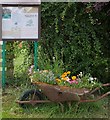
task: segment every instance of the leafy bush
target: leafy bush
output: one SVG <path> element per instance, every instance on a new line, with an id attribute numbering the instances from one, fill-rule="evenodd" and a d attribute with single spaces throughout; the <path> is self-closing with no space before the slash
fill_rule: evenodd
<path id="1" fill-rule="evenodd" d="M 109 67 L 108 65 L 109 63 L 108 49 L 110 45 L 110 39 L 109 30 L 108 24 L 109 18 L 105 12 L 105 7 L 102 11 L 96 12 L 93 7 L 93 3 L 84 4 L 82 3 L 42 3 L 42 14 L 41 12 L 42 17 L 41 22 L 42 20 L 42 30 L 41 41 L 39 41 L 41 51 L 44 56 L 43 60 L 45 56 L 49 61 L 50 62 L 50 66 L 54 64 L 54 59 L 52 59 L 57 57 L 57 60 L 62 61 L 63 66 L 65 71 L 69 70 L 73 72 L 73 68 L 76 68 L 74 72 L 78 75 L 78 71 L 83 71 L 87 73 L 91 73 L 92 75 L 97 77 L 103 82 L 107 82 L 109 77 L 108 71 Z M 45 65 L 44 68 L 45 70 Z"/>

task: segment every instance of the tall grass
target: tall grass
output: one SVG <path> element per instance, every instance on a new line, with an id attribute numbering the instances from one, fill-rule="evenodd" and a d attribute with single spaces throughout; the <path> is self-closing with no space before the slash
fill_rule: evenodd
<path id="1" fill-rule="evenodd" d="M 68 107 L 67 103 L 64 103 L 64 111 L 62 114 L 59 104 L 55 103 L 46 103 L 38 105 L 35 105 L 27 109 L 22 109 L 16 102 L 19 98 L 20 96 L 25 90 L 30 89 L 32 88 L 27 86 L 22 86 L 20 87 L 15 88 L 9 87 L 11 88 L 6 89 L 6 91 L 8 94 L 3 96 L 3 107 L 2 112 L 3 118 L 108 118 L 109 113 L 108 108 L 108 102 L 109 102 L 107 98 L 104 99 L 94 103 L 81 103 L 78 107 L 77 103 L 73 102 L 71 108 Z"/>

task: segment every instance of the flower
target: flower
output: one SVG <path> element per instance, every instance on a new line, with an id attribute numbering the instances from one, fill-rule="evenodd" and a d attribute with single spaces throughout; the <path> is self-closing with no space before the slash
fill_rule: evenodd
<path id="1" fill-rule="evenodd" d="M 76 80 L 76 76 L 72 76 L 72 80 Z"/>
<path id="2" fill-rule="evenodd" d="M 79 75 L 81 78 L 83 75 L 81 71 Z"/>
<path id="3" fill-rule="evenodd" d="M 92 81 L 95 79 L 93 77 L 89 77 L 89 80 Z"/>
<path id="4" fill-rule="evenodd" d="M 72 72 L 68 71 L 67 74 L 70 74 Z"/>
<path id="5" fill-rule="evenodd" d="M 69 82 L 71 84 L 76 83 L 74 84 L 78 84 L 78 81 L 76 80 L 70 80 L 72 79 L 66 81 Z"/>
<path id="6" fill-rule="evenodd" d="M 58 78 L 56 78 L 56 82 L 61 83 L 61 80 Z"/>
<path id="7" fill-rule="evenodd" d="M 67 75 L 67 73 L 65 72 L 60 76 L 63 78 L 65 78 Z"/>
<path id="8" fill-rule="evenodd" d="M 68 71 L 66 72 L 65 72 L 60 76 L 63 78 L 67 77 L 67 75 L 68 75 L 72 72 Z"/>
<path id="9" fill-rule="evenodd" d="M 61 79 L 65 81 L 69 80 L 69 77 L 66 77 L 64 78 Z"/>
<path id="10" fill-rule="evenodd" d="M 90 89 L 94 88 L 98 86 L 101 86 L 101 83 L 98 83 L 98 82 L 97 78 L 93 78 L 89 73 L 87 74 L 83 74 L 81 71 L 77 76 L 73 75 L 75 76 L 71 76 L 70 71 L 64 72 L 61 76 L 57 75 L 60 77 L 56 77 L 54 73 L 52 71 L 48 70 L 46 70 L 34 71 L 34 65 L 32 65 L 29 70 L 29 74 L 31 79 L 31 83 L 33 81 L 38 81 L 43 82 L 54 85 L 60 85 L 76 88 L 90 88 Z"/>

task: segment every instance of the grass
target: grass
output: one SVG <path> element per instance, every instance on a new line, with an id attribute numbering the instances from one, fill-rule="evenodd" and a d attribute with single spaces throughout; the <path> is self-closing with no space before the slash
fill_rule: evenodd
<path id="1" fill-rule="evenodd" d="M 8 87 L 5 92 L 8 94 L 4 94 L 2 100 L 3 100 L 2 107 L 3 105 L 2 114 L 2 118 L 35 118 L 108 118 L 108 98 L 104 98 L 104 99 L 94 103 L 83 103 L 78 107 L 77 108 L 77 104 L 73 103 L 71 109 L 68 109 L 68 108 L 65 103 L 65 112 L 63 113 L 60 112 L 60 109 L 58 104 L 54 103 L 46 103 L 39 106 L 33 106 L 32 108 L 26 109 L 22 109 L 16 102 L 16 101 L 24 90 L 26 90 L 26 86 L 24 87 L 15 87 L 17 88 Z"/>

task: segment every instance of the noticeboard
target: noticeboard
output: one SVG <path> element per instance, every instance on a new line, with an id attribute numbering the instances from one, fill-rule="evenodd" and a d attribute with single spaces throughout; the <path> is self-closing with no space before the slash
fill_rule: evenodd
<path id="1" fill-rule="evenodd" d="M 32 6 L 16 6 L 12 7 L 8 6 L 9 7 L 2 7 L 3 11 L 2 9 L 2 39 L 38 39 L 39 35 L 39 7 L 34 6 L 30 7 Z"/>
<path id="2" fill-rule="evenodd" d="M 0 0 L 0 4 L 26 4 L 31 5 L 32 4 L 36 5 L 41 4 L 41 0 Z"/>

